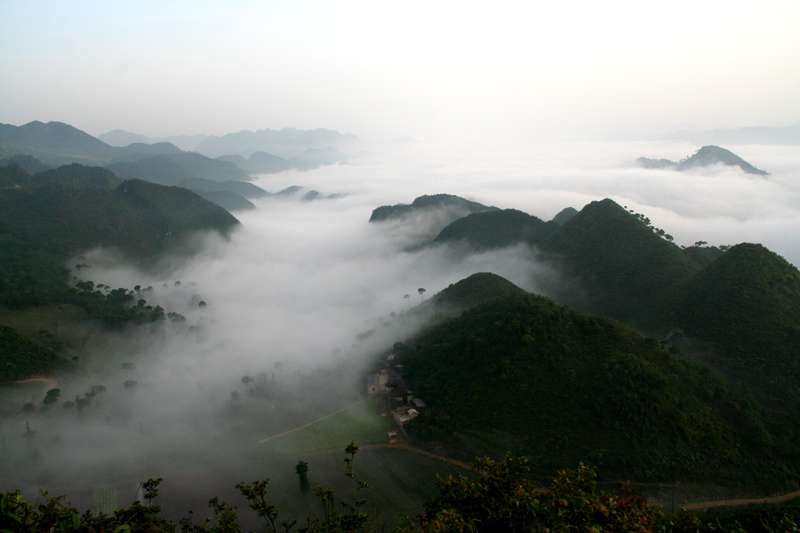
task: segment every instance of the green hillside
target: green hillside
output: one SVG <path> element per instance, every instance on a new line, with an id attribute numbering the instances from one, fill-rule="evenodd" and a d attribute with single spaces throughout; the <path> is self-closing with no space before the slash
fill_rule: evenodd
<path id="1" fill-rule="evenodd" d="M 248 198 L 260 198 L 270 194 L 259 187 L 246 181 L 234 180 L 221 181 L 198 177 L 171 158 L 164 156 L 157 156 L 144 158 L 134 162 L 116 162 L 106 166 L 124 180 L 137 179 L 162 185 L 177 186 L 199 192 L 215 192 L 222 191 L 236 194 Z"/>
<path id="2" fill-rule="evenodd" d="M 739 381 L 745 383 L 761 397 L 766 398 L 781 409 L 798 409 L 800 405 L 800 271 L 784 259 L 758 244 L 740 244 L 731 248 L 694 276 L 676 288 L 673 306 L 676 321 L 689 336 L 709 342 L 718 347 L 715 362 Z"/>
<path id="3" fill-rule="evenodd" d="M 536 244 L 544 251 L 560 262 L 564 272 L 579 283 L 582 290 L 561 294 L 558 298 L 567 303 L 594 313 L 601 313 L 631 323 L 657 328 L 663 319 L 663 312 L 672 286 L 696 273 L 700 268 L 678 246 L 662 237 L 648 224 L 648 220 L 628 212 L 610 199 L 590 203 L 564 225 L 559 227 Z"/>
<path id="4" fill-rule="evenodd" d="M 69 360 L 58 352 L 58 344 L 46 332 L 42 332 L 39 339 L 34 338 L 6 325 L 0 324 L 0 381 L 19 379 L 33 375 L 49 373 L 54 369 L 68 367 Z"/>
<path id="5" fill-rule="evenodd" d="M 467 214 L 493 210 L 497 210 L 497 207 L 490 207 L 450 194 L 435 194 L 433 195 L 424 195 L 417 198 L 410 204 L 398 204 L 391 206 L 381 206 L 373 210 L 369 222 L 379 222 L 387 220 L 402 218 L 418 211 L 433 209 L 448 209 L 463 212 L 462 216 Z"/>
<path id="6" fill-rule="evenodd" d="M 43 123 L 39 121 L 34 121 L 18 127 L 6 124 L 0 124 L 0 155 L 9 156 L 16 154 L 25 154 L 32 155 L 49 164 L 66 164 L 74 162 L 79 162 L 85 164 L 93 164 L 111 159 L 117 153 L 117 149 L 108 145 L 86 133 L 70 125 L 58 122 Z"/>
<path id="7" fill-rule="evenodd" d="M 65 165 L 38 173 L 33 176 L 33 182 L 36 186 L 40 186 L 48 184 L 58 184 L 77 189 L 95 188 L 112 189 L 119 185 L 122 181 L 111 171 L 101 167 L 91 167 L 74 163 L 69 165 Z"/>
<path id="8" fill-rule="evenodd" d="M 470 214 L 451 223 L 442 230 L 432 242 L 436 243 L 464 241 L 474 248 L 496 248 L 508 246 L 524 241 L 538 241 L 551 230 L 552 226 L 535 217 L 518 210 L 506 209 Z"/>
<path id="9" fill-rule="evenodd" d="M 616 321 L 582 314 L 535 295 L 519 295 L 487 302 L 427 332 L 417 340 L 413 354 L 401 360 L 415 395 L 424 399 L 429 410 L 407 426 L 411 433 L 426 441 L 438 441 L 465 457 L 486 452 L 499 455 L 508 451 L 529 456 L 537 473 L 547 473 L 585 460 L 597 465 L 604 477 L 614 479 L 619 477 L 664 482 L 679 480 L 706 479 L 725 484 L 735 479 L 763 480 L 776 487 L 800 481 L 796 443 L 775 445 L 763 422 L 758 404 L 737 393 L 706 368 L 690 363 Z"/>
<path id="10" fill-rule="evenodd" d="M 256 209 L 255 205 L 242 196 L 232 192 L 226 191 L 197 191 L 197 194 L 203 198 L 225 209 L 230 212 Z"/>
<path id="11" fill-rule="evenodd" d="M 440 309 L 465 310 L 498 298 L 518 294 L 525 294 L 525 291 L 504 278 L 492 273 L 483 272 L 474 274 L 451 285 L 434 296 L 430 300 L 435 307 Z"/>
<path id="12" fill-rule="evenodd" d="M 92 136 L 67 124 L 56 122 L 44 123 L 36 121 L 18 127 L 6 124 L 0 124 L 0 158 L 8 158 L 23 155 L 32 156 L 50 165 L 63 165 L 73 163 L 88 165 L 96 165 L 116 163 L 133 163 L 147 158 L 170 159 L 190 176 L 214 180 L 235 180 L 246 181 L 250 179 L 249 175 L 231 162 L 212 159 L 195 152 L 184 152 L 171 143 L 165 142 L 152 144 L 134 143 L 124 147 L 111 146 Z"/>
<path id="13" fill-rule="evenodd" d="M 79 189 L 54 183 L 34 188 L 33 178 L 19 166 L 0 167 L 0 305 L 18 307 L 71 300 L 66 282 L 68 271 L 62 266 L 68 257 L 98 246 L 115 247 L 134 260 L 148 261 L 158 254 L 170 250 L 176 251 L 185 247 L 188 237 L 195 232 L 211 230 L 226 233 L 238 224 L 237 220 L 222 208 L 185 189 L 166 187 L 136 180 L 125 182 L 114 189 L 92 187 Z M 97 172 L 101 181 L 108 179 L 107 170 L 95 168 L 87 172 Z M 77 165 L 65 167 L 68 172 L 88 170 Z M 81 176 L 63 180 L 67 183 L 82 182 Z"/>
<path id="14" fill-rule="evenodd" d="M 12 165 L 16 165 L 26 170 L 30 175 L 50 169 L 52 166 L 44 163 L 32 156 L 21 154 L 16 154 L 11 156 L 0 159 L 0 168 Z"/>
<path id="15" fill-rule="evenodd" d="M 50 184 L 37 189 L 30 194 L 20 198 L 9 208 L 9 220 L 14 221 L 14 231 L 20 237 L 31 243 L 40 243 L 42 248 L 63 253 L 76 253 L 96 246 L 117 247 L 135 256 L 158 253 L 177 247 L 192 231 L 211 230 L 227 231 L 238 222 L 228 212 L 187 190 L 174 187 L 166 187 L 137 180 L 125 182 L 112 191 L 98 188 L 77 189 Z"/>
<path id="16" fill-rule="evenodd" d="M 210 158 L 195 152 L 178 152 L 165 154 L 153 155 L 146 153 L 123 153 L 108 162 L 109 164 L 124 163 L 135 163 L 139 164 L 147 159 L 156 158 L 156 165 L 165 165 L 164 160 L 168 160 L 175 164 L 185 172 L 184 177 L 190 176 L 219 181 L 226 181 L 230 180 L 249 181 L 251 177 L 234 164 L 230 162 Z M 144 164 L 151 167 L 154 165 Z"/>
<path id="17" fill-rule="evenodd" d="M 575 208 L 571 207 L 567 207 L 562 210 L 553 217 L 552 222 L 562 225 L 566 223 L 579 213 Z"/>
<path id="18" fill-rule="evenodd" d="M 176 162 L 165 156 L 156 156 L 152 157 L 144 158 L 134 162 L 118 162 L 107 164 L 106 167 L 112 171 L 123 180 L 134 179 L 140 179 L 167 186 L 178 186 L 184 181 L 192 178 L 195 176 L 185 169 Z"/>

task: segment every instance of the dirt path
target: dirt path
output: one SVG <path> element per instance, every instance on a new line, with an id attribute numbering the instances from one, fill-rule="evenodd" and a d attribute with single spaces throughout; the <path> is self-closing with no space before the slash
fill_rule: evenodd
<path id="1" fill-rule="evenodd" d="M 376 444 L 360 446 L 360 449 L 390 448 L 401 449 L 423 455 L 449 463 L 466 469 L 470 469 L 470 466 L 466 463 L 443 456 L 439 455 L 417 448 L 405 443 L 395 442 L 397 443 Z"/>
<path id="2" fill-rule="evenodd" d="M 417 448 L 409 444 L 403 436 L 403 432 L 398 429 L 396 422 L 389 411 L 388 403 L 384 395 L 381 399 L 381 403 L 386 415 L 391 420 L 397 436 L 397 442 L 390 443 L 361 445 L 358 449 L 400 449 L 419 454 L 458 466 L 465 469 L 471 469 L 469 464 Z M 772 497 L 745 499 L 722 500 L 690 503 L 682 505 L 687 510 L 702 510 L 715 507 L 738 506 L 765 503 L 781 503 L 800 496 L 800 489 L 793 492 Z M 273 436 L 257 441 L 262 444 L 271 440 L 305 428 L 320 421 L 324 420 L 367 400 L 373 395 L 366 397 L 336 411 L 303 425 Z M 342 450 L 338 449 L 324 450 L 300 455 L 309 456 L 338 452 Z M 654 483 L 640 485 L 672 486 L 668 484 Z M 34 378 L 33 380 L 44 380 L 48 378 Z"/>
<path id="3" fill-rule="evenodd" d="M 56 380 L 52 378 L 39 377 L 37 378 L 31 378 L 10 382 L 7 383 L 13 384 L 17 384 L 33 382 L 40 382 L 48 384 L 51 389 L 56 388 L 57 384 Z"/>
<path id="4" fill-rule="evenodd" d="M 715 507 L 737 506 L 766 503 L 781 503 L 800 496 L 800 489 L 793 492 L 772 497 L 762 498 L 745 499 L 723 500 L 692 503 L 683 505 L 683 508 L 690 510 L 702 510 Z"/>

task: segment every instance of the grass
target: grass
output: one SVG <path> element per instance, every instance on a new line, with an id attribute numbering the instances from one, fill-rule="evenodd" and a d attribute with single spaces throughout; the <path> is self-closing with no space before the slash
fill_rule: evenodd
<path id="1" fill-rule="evenodd" d="M 421 512 L 423 502 L 436 494 L 436 475 L 468 473 L 458 466 L 404 449 L 394 448 L 370 448 L 365 446 L 360 449 L 354 460 L 354 469 L 357 479 L 367 482 L 371 486 L 359 492 L 358 497 L 367 499 L 366 511 L 376 518 L 377 530 L 384 526 L 387 531 L 401 523 L 404 515 L 412 517 Z M 301 491 L 298 477 L 293 470 L 298 458 L 306 461 L 309 467 L 308 476 L 312 488 L 315 483 L 336 490 L 336 500 L 352 500 L 353 494 L 351 480 L 345 476 L 344 451 L 343 445 L 340 449 L 297 457 L 270 461 L 261 468 L 253 468 L 255 477 L 270 478 L 268 500 L 277 506 L 281 517 L 299 517 L 301 522 L 309 513 L 317 514 L 321 506 L 310 489 L 306 494 Z M 250 510 L 240 512 L 241 516 L 250 515 Z M 357 445 L 362 446 L 361 442 L 356 441 Z"/>
<path id="2" fill-rule="evenodd" d="M 373 396 L 353 405 L 334 415 L 320 420 L 300 429 L 277 436 L 264 444 L 277 451 L 293 455 L 310 453 L 334 449 L 343 449 L 353 440 L 359 445 L 375 444 L 388 442 L 387 432 L 392 430 L 392 425 L 388 418 L 381 416 L 381 410 L 378 396 Z"/>

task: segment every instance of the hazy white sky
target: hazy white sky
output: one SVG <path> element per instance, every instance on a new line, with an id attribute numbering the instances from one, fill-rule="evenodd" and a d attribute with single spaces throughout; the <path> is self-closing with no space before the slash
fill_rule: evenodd
<path id="1" fill-rule="evenodd" d="M 329 128 L 371 139 L 411 136 L 427 140 L 440 136 L 540 139 L 585 132 L 597 136 L 636 130 L 788 125 L 800 120 L 800 1 L 683 1 L 462 2 L 262 1 L 255 2 L 145 1 L 129 2 L 0 0 L 0 122 L 20 125 L 34 120 L 66 122 L 95 135 L 119 128 L 149 135 L 220 134 L 244 129 Z"/>

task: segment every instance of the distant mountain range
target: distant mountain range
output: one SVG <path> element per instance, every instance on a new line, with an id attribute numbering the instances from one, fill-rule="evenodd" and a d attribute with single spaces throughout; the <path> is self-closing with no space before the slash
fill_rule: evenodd
<path id="1" fill-rule="evenodd" d="M 270 140 L 287 150 L 299 150 L 299 154 L 286 159 L 264 152 L 254 152 L 246 159 L 240 155 L 230 155 L 214 159 L 200 153 L 184 151 L 163 139 L 153 139 L 117 130 L 102 137 L 118 143 L 134 141 L 124 146 L 112 146 L 67 124 L 55 122 L 45 123 L 35 121 L 22 126 L 0 125 L 0 166 L 16 164 L 33 174 L 51 168 L 74 163 L 84 166 L 83 175 L 87 166 L 104 166 L 122 180 L 138 179 L 164 185 L 177 186 L 193 190 L 228 210 L 253 209 L 253 204 L 248 200 L 269 195 L 266 191 L 246 182 L 251 179 L 250 174 L 279 172 L 291 169 L 308 170 L 343 161 L 344 157 L 337 149 L 329 146 L 317 148 L 328 141 L 349 146 L 358 140 L 354 137 L 327 130 L 316 130 L 312 132 L 290 129 L 279 131 L 263 130 L 249 135 L 245 131 L 218 139 L 223 145 L 232 146 L 244 138 L 251 142 Z M 190 137 L 173 138 L 186 147 Z M 202 137 L 212 147 L 217 138 Z M 318 197 L 316 192 L 309 200 Z"/>
<path id="2" fill-rule="evenodd" d="M 240 156 L 247 159 L 257 152 L 264 152 L 285 160 L 300 156 L 307 151 L 327 150 L 332 149 L 338 152 L 350 153 L 358 147 L 359 139 L 351 134 L 343 134 L 329 129 L 299 130 L 292 128 L 285 128 L 280 130 L 267 129 L 254 131 L 245 130 L 220 136 L 197 135 L 193 136 L 149 137 L 121 130 L 117 130 L 97 136 L 100 140 L 112 146 L 122 147 L 134 143 L 152 144 L 162 142 L 167 142 L 175 145 L 186 151 L 194 151 L 213 158 L 225 156 Z"/>
<path id="3" fill-rule="evenodd" d="M 800 123 L 789 126 L 781 127 L 750 127 L 734 129 L 719 129 L 704 131 L 680 131 L 658 137 L 686 141 L 698 145 L 741 145 L 754 144 L 777 145 L 800 145 Z"/>
<path id="4" fill-rule="evenodd" d="M 286 159 L 264 152 L 255 152 L 247 159 L 240 155 L 233 155 L 219 156 L 217 160 L 230 162 L 250 174 L 265 174 L 281 172 L 289 169 L 304 170 L 311 170 L 322 166 L 344 161 L 345 157 L 335 148 L 328 147 L 324 149 L 308 148 L 302 154 Z"/>
<path id="5" fill-rule="evenodd" d="M 122 130 L 118 129 L 97 136 L 98 139 L 111 146 L 122 147 L 137 143 L 145 144 L 168 143 L 172 144 L 184 151 L 195 151 L 199 143 L 208 138 L 208 135 L 203 134 L 190 136 L 186 135 L 163 137 L 151 137 Z"/>
<path id="6" fill-rule="evenodd" d="M 728 150 L 717 146 L 704 146 L 690 156 L 679 162 L 675 162 L 665 159 L 652 159 L 641 157 L 637 159 L 637 163 L 645 168 L 658 169 L 667 169 L 680 171 L 684 171 L 695 168 L 711 166 L 719 164 L 738 167 L 747 173 L 757 175 L 768 175 L 768 172 L 758 169 L 735 154 Z"/>

